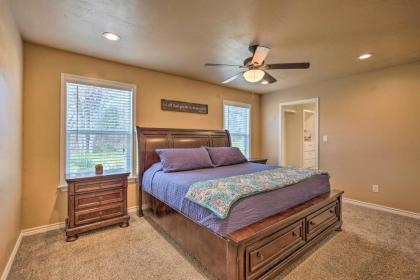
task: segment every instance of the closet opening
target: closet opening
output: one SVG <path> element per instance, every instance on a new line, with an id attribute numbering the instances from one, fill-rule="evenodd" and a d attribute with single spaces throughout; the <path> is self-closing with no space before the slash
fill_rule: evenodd
<path id="1" fill-rule="evenodd" d="M 319 119 L 318 115 L 319 105 L 319 98 L 313 98 L 280 103 L 279 106 L 279 155 L 278 157 L 280 166 L 290 166 L 304 168 L 318 169 L 319 153 Z"/>

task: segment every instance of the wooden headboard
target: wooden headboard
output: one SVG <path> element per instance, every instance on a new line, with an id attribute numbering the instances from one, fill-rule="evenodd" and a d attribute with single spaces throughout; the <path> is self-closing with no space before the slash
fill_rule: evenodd
<path id="1" fill-rule="evenodd" d="M 144 171 L 153 164 L 159 161 L 159 158 L 155 151 L 156 149 L 163 148 L 194 148 L 203 146 L 218 147 L 227 147 L 231 146 L 231 141 L 229 133 L 227 130 L 203 130 L 181 129 L 151 128 L 137 127 L 138 153 L 138 159 L 139 175 L 138 173 L 139 186 L 141 186 L 142 179 Z"/>

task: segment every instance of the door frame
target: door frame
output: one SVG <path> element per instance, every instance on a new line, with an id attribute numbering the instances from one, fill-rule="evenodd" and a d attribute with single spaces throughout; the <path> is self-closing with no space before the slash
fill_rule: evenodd
<path id="1" fill-rule="evenodd" d="M 303 99 L 295 100 L 284 102 L 279 103 L 279 114 L 278 147 L 278 165 L 283 166 L 283 155 L 284 135 L 283 131 L 285 126 L 283 114 L 283 106 L 296 105 L 312 103 L 315 103 L 315 128 L 314 130 L 316 134 L 316 139 L 315 143 L 316 147 L 315 152 L 316 170 L 319 168 L 319 97 L 315 97 L 317 98 Z"/>

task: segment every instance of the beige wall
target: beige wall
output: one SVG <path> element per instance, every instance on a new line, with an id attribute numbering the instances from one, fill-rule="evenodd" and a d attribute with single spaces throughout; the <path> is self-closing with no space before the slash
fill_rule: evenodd
<path id="1" fill-rule="evenodd" d="M 324 135 L 328 135 L 328 143 L 320 143 L 320 168 L 330 171 L 333 188 L 344 189 L 346 197 L 420 213 L 420 88 L 420 63 L 416 63 L 324 82 L 305 86 L 263 96 L 261 101 L 262 141 L 262 155 L 269 157 L 270 162 L 277 163 L 278 139 L 278 106 L 279 102 L 307 98 L 320 97 L 320 138 Z M 372 184 L 380 184 L 380 193 L 372 193 Z"/>
<path id="2" fill-rule="evenodd" d="M 253 94 L 167 74 L 142 69 L 28 43 L 24 43 L 24 163 L 22 225 L 24 229 L 63 221 L 67 213 L 66 193 L 56 190 L 59 182 L 60 98 L 60 73 L 67 73 L 136 84 L 137 88 L 137 125 L 150 127 L 222 129 L 222 103 L 223 99 L 252 104 L 252 155 L 257 157 L 260 153 L 259 125 L 260 121 L 260 96 Z M 200 103 L 209 104 L 209 114 L 205 115 L 160 111 L 160 98 L 165 98 Z M 129 206 L 136 206 L 136 191 L 135 184 L 129 184 Z"/>
<path id="3" fill-rule="evenodd" d="M 20 231 L 21 184 L 21 155 L 22 133 L 22 52 L 21 40 L 8 7 L 8 3 L 4 0 L 0 0 L 0 129 L 1 133 L 0 140 L 0 222 L 1 226 L 0 243 L 0 275 L 3 270 L 8 260 Z"/>

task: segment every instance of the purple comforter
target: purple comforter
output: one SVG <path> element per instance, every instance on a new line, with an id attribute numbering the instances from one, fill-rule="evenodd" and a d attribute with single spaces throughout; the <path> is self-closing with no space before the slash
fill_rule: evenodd
<path id="1" fill-rule="evenodd" d="M 196 182 L 231 176 L 247 174 L 264 170 L 277 168 L 273 166 L 246 162 L 245 163 L 228 166 L 170 173 L 163 173 L 161 163 L 157 163 L 153 165 L 144 173 L 143 180 L 143 190 L 151 194 L 199 224 L 204 226 L 221 236 L 225 236 L 229 233 L 302 203 L 330 190 L 329 178 L 328 175 L 317 175 L 296 184 L 269 192 L 259 194 L 245 198 L 239 201 L 231 208 L 229 216 L 225 219 L 220 219 L 209 210 L 184 198 L 190 186 Z"/>

